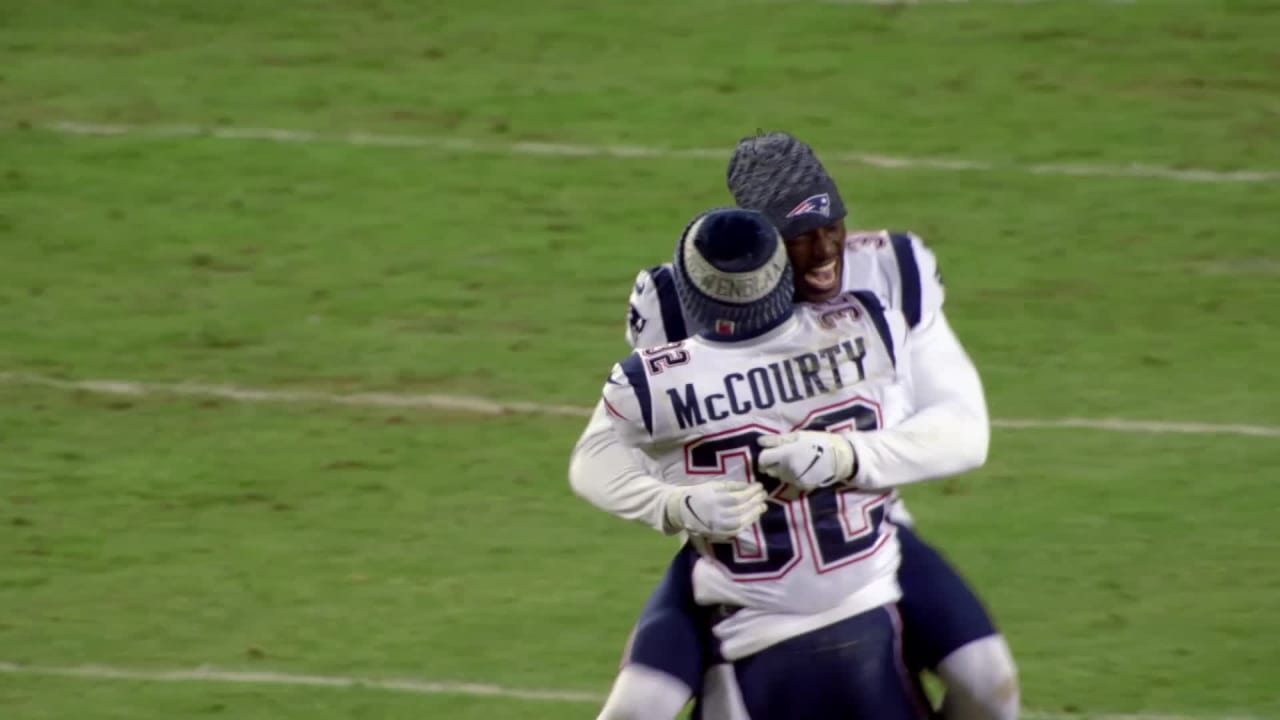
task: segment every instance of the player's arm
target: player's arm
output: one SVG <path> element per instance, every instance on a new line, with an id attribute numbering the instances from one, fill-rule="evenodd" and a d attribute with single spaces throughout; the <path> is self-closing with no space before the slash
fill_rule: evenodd
<path id="1" fill-rule="evenodd" d="M 648 392 L 637 392 L 637 384 L 647 383 L 637 355 L 633 354 L 627 361 L 615 366 L 591 420 L 572 453 L 569 471 L 570 483 L 577 494 L 600 509 L 625 519 L 642 522 L 666 534 L 685 531 L 714 538 L 733 537 L 753 523 L 765 509 L 765 492 L 760 484 L 718 481 L 691 486 L 672 485 L 643 471 L 636 456 L 652 438 L 652 407 L 646 407 Z"/>
<path id="2" fill-rule="evenodd" d="M 946 294 L 936 256 L 916 234 L 895 231 L 888 235 L 894 262 L 897 308 L 906 319 L 908 330 L 904 348 L 911 380 L 913 415 L 891 429 L 847 434 L 859 463 L 854 483 L 869 488 L 885 488 L 955 475 L 983 466 L 989 449 L 990 430 L 986 400 L 979 373 L 942 312 Z"/>
<path id="3" fill-rule="evenodd" d="M 645 472 L 631 447 L 621 441 L 602 397 L 571 455 L 569 473 L 570 486 L 581 497 L 600 509 L 625 519 L 644 523 L 665 534 L 673 534 L 679 531 L 665 516 L 667 484 Z M 683 317 L 669 275 L 671 269 L 660 266 L 639 272 L 628 301 L 628 313 L 625 337 L 631 348 L 642 348 L 667 343 L 667 320 Z M 614 397 L 613 402 L 629 406 L 631 399 L 624 397 Z M 619 367 L 615 367 L 611 380 L 617 379 Z M 683 322 L 671 329 L 683 332 Z M 607 396 L 611 383 L 604 388 Z"/>
<path id="4" fill-rule="evenodd" d="M 762 453 L 760 461 L 782 479 L 793 482 L 801 469 L 810 467 L 811 456 L 824 455 L 801 485 L 816 486 L 832 482 L 848 482 L 867 489 L 882 489 L 956 475 L 983 466 L 989 449 L 990 428 L 985 396 L 978 371 L 944 316 L 942 305 L 945 295 L 935 257 L 915 235 L 894 233 L 890 236 L 898 273 L 892 294 L 909 328 L 900 362 L 909 363 L 914 414 L 890 429 L 842 433 L 842 443 L 828 433 L 798 433 L 761 440 L 775 448 Z M 829 472 L 818 472 L 829 464 Z"/>
<path id="5" fill-rule="evenodd" d="M 679 530 L 667 519 L 666 508 L 668 485 L 644 472 L 630 447 L 621 442 L 603 399 L 597 405 L 589 422 L 574 448 L 570 459 L 569 476 L 571 486 L 578 495 L 600 509 L 624 519 L 643 523 L 665 534 L 674 534 Z"/>
<path id="6" fill-rule="evenodd" d="M 838 433 L 804 431 L 760 438 L 760 443 L 765 449 L 758 458 L 762 471 L 806 489 L 842 482 L 872 491 L 955 475 L 980 467 L 986 460 L 990 433 L 983 388 L 974 365 L 940 313 L 933 317 L 924 333 L 913 337 L 906 344 L 906 356 L 917 365 L 912 368 L 913 398 L 918 411 L 892 428 Z"/>
<path id="7" fill-rule="evenodd" d="M 986 462 L 990 438 L 990 427 L 984 391 L 978 371 L 940 310 L 918 324 L 909 337 L 906 347 L 910 367 L 913 406 L 919 409 L 906 420 L 888 429 L 842 434 L 852 448 L 856 466 L 852 479 L 852 484 L 869 489 L 880 489 L 951 476 L 981 467 Z"/>

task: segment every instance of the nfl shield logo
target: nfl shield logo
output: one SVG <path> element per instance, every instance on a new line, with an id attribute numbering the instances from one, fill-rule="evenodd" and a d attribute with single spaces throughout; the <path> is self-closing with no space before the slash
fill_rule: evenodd
<path id="1" fill-rule="evenodd" d="M 826 193 L 810 196 L 802 201 L 785 216 L 788 218 L 806 214 L 819 214 L 825 217 L 829 217 L 830 213 L 830 196 Z"/>

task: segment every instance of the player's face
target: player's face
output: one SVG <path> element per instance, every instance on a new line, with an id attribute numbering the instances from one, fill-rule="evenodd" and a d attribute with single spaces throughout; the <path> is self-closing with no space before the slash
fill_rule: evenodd
<path id="1" fill-rule="evenodd" d="M 786 249 L 795 274 L 796 293 L 801 300 L 812 302 L 830 299 L 840 292 L 843 270 L 843 252 L 846 233 L 844 220 L 842 219 L 826 226 L 786 240 Z"/>

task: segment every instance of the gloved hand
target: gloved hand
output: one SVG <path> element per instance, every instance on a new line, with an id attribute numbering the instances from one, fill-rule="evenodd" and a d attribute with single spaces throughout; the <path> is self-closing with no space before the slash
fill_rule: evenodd
<path id="1" fill-rule="evenodd" d="M 844 438 L 834 433 L 813 431 L 800 431 L 779 435 L 762 435 L 758 440 L 758 445 L 763 449 L 759 455 L 758 466 L 760 471 L 806 491 L 849 480 L 856 473 L 857 461 L 852 445 Z"/>
<path id="2" fill-rule="evenodd" d="M 667 496 L 666 515 L 669 524 L 675 528 L 716 540 L 726 540 L 734 537 L 753 524 L 766 509 L 766 492 L 760 484 L 737 481 L 720 480 L 676 488 Z"/>

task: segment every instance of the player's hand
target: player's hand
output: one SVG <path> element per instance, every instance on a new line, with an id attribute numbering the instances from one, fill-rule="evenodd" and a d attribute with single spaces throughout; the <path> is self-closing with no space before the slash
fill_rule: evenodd
<path id="1" fill-rule="evenodd" d="M 766 492 L 759 483 L 719 480 L 676 489 L 668 496 L 666 513 L 669 523 L 679 529 L 715 540 L 722 540 L 734 537 L 753 524 L 766 509 Z"/>
<path id="2" fill-rule="evenodd" d="M 830 432 L 801 431 L 778 435 L 762 435 L 757 442 L 763 448 L 758 458 L 758 467 L 760 471 L 806 491 L 830 485 L 851 479 L 857 468 L 855 454 L 851 444 L 844 438 Z"/>

